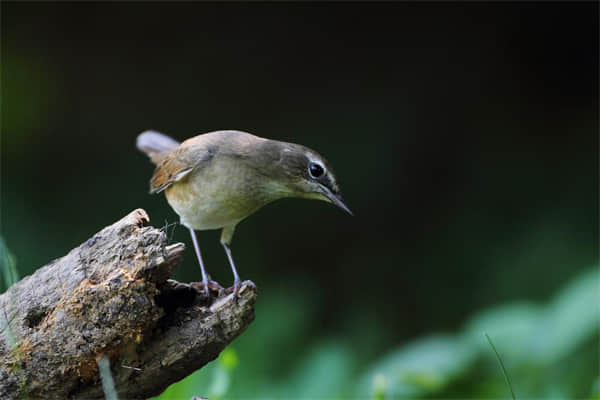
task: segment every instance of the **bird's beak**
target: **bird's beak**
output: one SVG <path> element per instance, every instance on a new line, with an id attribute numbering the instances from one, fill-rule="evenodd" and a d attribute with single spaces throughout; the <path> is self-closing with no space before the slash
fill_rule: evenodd
<path id="1" fill-rule="evenodd" d="M 341 195 L 336 195 L 330 192 L 329 192 L 325 195 L 330 202 L 345 211 L 349 214 L 353 216 L 354 215 L 348 207 L 344 203 Z"/>

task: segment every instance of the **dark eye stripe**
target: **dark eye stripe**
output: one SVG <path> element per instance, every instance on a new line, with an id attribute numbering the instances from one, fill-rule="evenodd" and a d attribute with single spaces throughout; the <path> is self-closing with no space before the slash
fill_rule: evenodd
<path id="1" fill-rule="evenodd" d="M 322 176 L 324 172 L 324 170 L 322 166 L 316 163 L 310 163 L 309 168 L 309 172 L 312 178 L 318 178 Z"/>

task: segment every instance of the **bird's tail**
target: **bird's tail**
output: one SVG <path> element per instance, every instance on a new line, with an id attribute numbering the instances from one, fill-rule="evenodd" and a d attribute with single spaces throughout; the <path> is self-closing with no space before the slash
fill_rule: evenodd
<path id="1" fill-rule="evenodd" d="M 143 132 L 137 137 L 136 144 L 137 148 L 149 157 L 153 163 L 158 165 L 169 153 L 179 145 L 179 142 L 164 134 L 154 131 L 149 130 Z"/>

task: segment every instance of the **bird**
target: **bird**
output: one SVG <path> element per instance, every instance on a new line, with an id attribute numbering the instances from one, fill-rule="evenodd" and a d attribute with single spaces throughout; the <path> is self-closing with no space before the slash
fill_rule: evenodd
<path id="1" fill-rule="evenodd" d="M 206 296 L 209 297 L 209 281 L 195 231 L 222 229 L 220 241 L 224 249 L 234 276 L 234 298 L 238 295 L 241 281 L 235 265 L 230 247 L 236 226 L 243 220 L 265 205 L 278 199 L 291 197 L 322 200 L 330 203 L 353 215 L 344 202 L 333 171 L 329 163 L 315 151 L 302 145 L 263 138 L 243 131 L 233 130 L 220 130 L 197 135 L 180 142 L 158 131 L 147 130 L 137 136 L 136 145 L 139 150 L 146 154 L 156 166 L 150 181 L 150 194 L 164 192 L 168 203 L 180 218 L 180 224 L 189 230 L 202 275 L 202 281 Z"/>

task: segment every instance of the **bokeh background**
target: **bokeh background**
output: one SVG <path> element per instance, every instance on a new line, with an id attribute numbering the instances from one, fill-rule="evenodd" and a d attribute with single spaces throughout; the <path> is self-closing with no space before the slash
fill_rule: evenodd
<path id="1" fill-rule="evenodd" d="M 146 208 L 155 227 L 178 221 L 163 196 L 148 196 L 148 181 L 154 168 L 134 146 L 136 134 L 148 128 L 163 131 L 180 140 L 216 129 L 242 129 L 265 137 L 308 145 L 327 157 L 333 166 L 354 218 L 325 203 L 290 199 L 272 203 L 239 225 L 232 247 L 242 278 L 251 279 L 260 287 L 255 322 L 217 361 L 166 391 L 161 399 L 189 398 L 192 394 L 221 398 L 459 398 L 509 397 L 509 389 L 483 332 L 487 332 L 500 352 L 518 398 L 599 398 L 598 149 L 598 3 L 383 3 L 377 4 L 245 3 L 3 3 L 1 8 L 2 150 L 1 232 L 22 276 L 64 254 L 104 227 L 136 208 Z M 215 230 L 198 234 L 210 274 L 223 284 L 232 284 L 229 268 Z M 182 281 L 201 280 L 191 247 L 174 277 Z M 173 240 L 191 245 L 187 232 L 181 226 L 168 228 Z"/>

